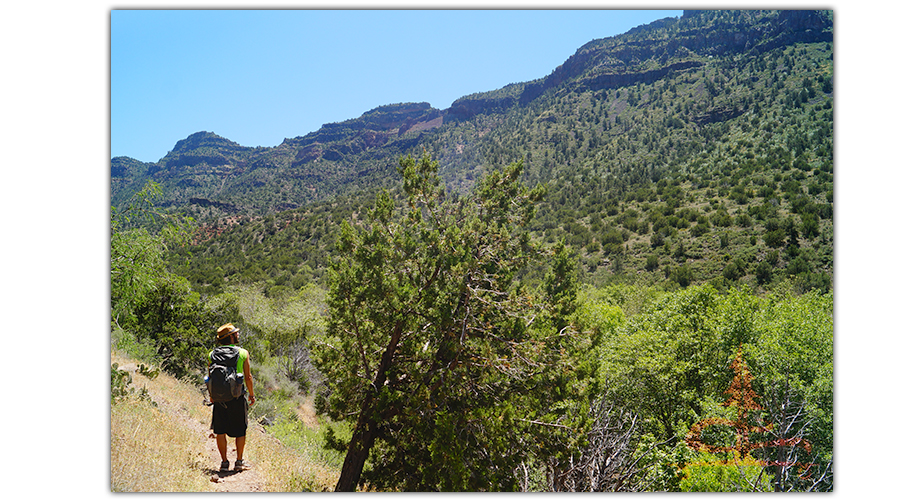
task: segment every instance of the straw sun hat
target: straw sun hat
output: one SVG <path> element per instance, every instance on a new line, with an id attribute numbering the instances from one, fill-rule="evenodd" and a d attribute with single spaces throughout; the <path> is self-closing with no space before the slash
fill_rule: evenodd
<path id="1" fill-rule="evenodd" d="M 217 333 L 217 339 L 221 339 L 231 335 L 240 331 L 241 330 L 230 323 L 228 323 L 218 328 Z"/>

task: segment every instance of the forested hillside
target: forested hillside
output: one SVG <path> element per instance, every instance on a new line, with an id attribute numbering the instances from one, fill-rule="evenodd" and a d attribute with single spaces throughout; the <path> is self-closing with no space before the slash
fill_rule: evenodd
<path id="1" fill-rule="evenodd" d="M 424 104 L 390 105 L 272 148 L 244 148 L 211 133 L 198 133 L 180 142 L 163 160 L 146 166 L 122 157 L 113 160 L 113 204 L 149 179 L 161 183 L 164 203 L 187 210 L 202 226 L 197 246 L 181 251 L 177 269 L 201 289 L 220 292 L 222 283 L 237 281 L 271 281 L 270 286 L 301 285 L 321 274 L 337 222 L 371 202 L 377 189 L 397 187 L 396 159 L 426 150 L 441 164 L 441 175 L 449 188 L 466 192 L 483 172 L 520 159 L 526 164 L 522 179 L 529 185 L 545 183 L 549 194 L 530 230 L 548 242 L 563 239 L 579 251 L 585 280 L 598 284 L 634 281 L 683 285 L 711 281 L 719 288 L 739 283 L 762 287 L 791 275 L 802 290 L 830 288 L 833 274 L 833 57 L 828 13 L 704 12 L 637 28 L 622 36 L 590 42 L 545 79 L 459 99 L 446 111 L 437 111 Z M 251 257 L 256 266 L 243 264 L 243 257 Z"/>
<path id="2" fill-rule="evenodd" d="M 390 104 L 270 148 L 246 148 L 208 131 L 192 134 L 154 164 L 119 156 L 111 161 L 113 341 L 119 349 L 186 379 L 195 378 L 217 323 L 239 322 L 263 372 L 257 393 L 273 419 L 289 418 L 275 410 L 315 396 L 330 448 L 367 463 L 355 480 L 375 489 L 599 491 L 832 489 L 834 202 L 833 24 L 829 11 L 688 11 L 614 37 L 589 41 L 546 77 L 460 98 L 444 111 L 423 103 Z M 361 453 L 364 434 L 347 433 L 347 427 L 370 430 L 373 443 Z"/>

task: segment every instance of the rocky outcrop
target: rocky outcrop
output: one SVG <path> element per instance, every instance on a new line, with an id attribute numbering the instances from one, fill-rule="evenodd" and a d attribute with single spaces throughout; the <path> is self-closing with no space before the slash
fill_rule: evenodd
<path id="1" fill-rule="evenodd" d="M 516 104 L 517 100 L 513 95 L 500 98 L 468 97 L 459 99 L 453 102 L 451 106 L 447 111 L 447 115 L 448 119 L 466 120 L 476 115 L 498 112 L 503 112 Z"/>
<path id="2" fill-rule="evenodd" d="M 292 163 L 292 168 L 314 160 L 321 157 L 324 151 L 322 145 L 319 143 L 314 143 L 299 149 Z"/>
<path id="3" fill-rule="evenodd" d="M 823 12 L 810 10 L 785 10 L 764 13 L 768 18 L 762 23 L 739 19 L 730 23 L 714 21 L 724 13 L 717 11 L 685 11 L 683 18 L 690 24 L 698 27 L 685 29 L 676 41 L 682 46 L 699 54 L 717 56 L 733 53 L 752 51 L 763 52 L 796 43 L 809 43 L 833 41 L 832 23 Z"/>
<path id="4" fill-rule="evenodd" d="M 193 166 L 201 164 L 205 164 L 211 166 L 222 166 L 230 163 L 229 159 L 223 155 L 219 154 L 212 155 L 192 154 L 183 154 L 168 160 L 164 163 L 167 168 L 181 167 L 186 166 Z"/>
<path id="5" fill-rule="evenodd" d="M 693 117 L 693 121 L 698 124 L 703 125 L 725 121 L 735 118 L 743 114 L 747 109 L 737 106 L 720 106 L 702 112 Z"/>
<path id="6" fill-rule="evenodd" d="M 172 151 L 164 157 L 175 156 L 188 152 L 196 151 L 200 149 L 213 150 L 222 153 L 234 153 L 246 151 L 250 149 L 211 132 L 202 131 L 192 134 L 184 139 L 178 141 Z"/>
<path id="7" fill-rule="evenodd" d="M 362 115 L 359 120 L 363 122 L 366 129 L 375 130 L 398 130 L 410 128 L 413 124 L 434 119 L 440 115 L 440 111 L 434 108 L 427 102 L 420 103 L 410 103 L 389 105 L 376 108 Z"/>
<path id="8" fill-rule="evenodd" d="M 247 167 L 247 158 L 253 148 L 245 147 L 210 132 L 203 131 L 195 133 L 177 142 L 174 148 L 156 164 L 152 165 L 148 169 L 149 175 L 178 176 L 180 172 L 188 172 L 192 175 L 208 174 L 217 175 L 228 175 L 241 172 Z M 181 181 L 182 185 L 191 185 L 191 181 Z"/>
<path id="9" fill-rule="evenodd" d="M 318 131 L 301 138 L 286 140 L 284 144 L 297 146 L 297 152 L 292 162 L 292 166 L 296 167 L 321 158 L 331 161 L 339 161 L 350 155 L 359 154 L 374 148 L 380 148 L 409 132 L 425 130 L 440 126 L 443 122 L 443 113 L 424 102 L 396 104 L 378 107 L 365 113 L 358 118 L 338 123 L 326 124 Z"/>
<path id="10" fill-rule="evenodd" d="M 696 61 L 686 61 L 672 64 L 659 69 L 642 72 L 632 73 L 605 74 L 590 78 L 585 79 L 579 82 L 579 86 L 592 90 L 609 89 L 632 85 L 639 83 L 650 83 L 660 79 L 673 72 L 702 66 L 703 63 Z"/>
<path id="11" fill-rule="evenodd" d="M 763 22 L 740 18 L 732 23 L 717 19 L 725 15 L 720 11 L 685 11 L 684 22 L 672 19 L 659 21 L 630 31 L 625 36 L 599 40 L 586 44 L 547 77 L 527 83 L 519 99 L 519 105 L 527 104 L 550 89 L 569 83 L 591 89 L 614 88 L 640 83 L 649 83 L 664 77 L 672 72 L 700 66 L 704 56 L 717 56 L 754 50 L 761 52 L 795 43 L 810 43 L 833 40 L 830 20 L 821 11 L 775 11 L 764 14 Z M 658 27 L 664 27 L 677 22 L 684 25 L 673 37 L 656 39 L 635 38 L 640 34 Z M 664 67 L 646 71 L 633 71 L 628 68 L 649 60 L 659 61 Z M 676 62 L 668 62 L 673 59 L 681 59 Z"/>
<path id="12" fill-rule="evenodd" d="M 431 129 L 439 127 L 443 124 L 444 113 L 434 110 L 435 113 L 424 116 L 415 121 L 409 121 L 399 128 L 398 135 L 402 136 L 409 132 L 417 132 Z"/>
<path id="13" fill-rule="evenodd" d="M 197 197 L 193 197 L 189 199 L 189 203 L 193 205 L 197 205 L 203 207 L 214 207 L 222 210 L 228 212 L 236 212 L 237 208 L 234 204 L 222 202 L 215 201 L 203 198 Z"/>
<path id="14" fill-rule="evenodd" d="M 833 42 L 833 36 L 832 23 L 819 11 L 801 11 L 787 10 L 780 12 L 775 22 L 775 28 L 771 34 L 769 39 L 760 44 L 757 48 L 760 52 L 796 43 Z"/>
<path id="15" fill-rule="evenodd" d="M 292 141 L 308 144 L 316 141 L 321 144 L 345 140 L 356 137 L 362 132 L 392 132 L 396 135 L 401 130 L 408 129 L 417 123 L 425 122 L 441 116 L 441 111 L 431 107 L 429 103 L 423 102 L 421 103 L 406 103 L 383 106 L 370 110 L 357 118 L 341 122 L 325 124 L 319 130 L 301 138 L 296 138 Z"/>

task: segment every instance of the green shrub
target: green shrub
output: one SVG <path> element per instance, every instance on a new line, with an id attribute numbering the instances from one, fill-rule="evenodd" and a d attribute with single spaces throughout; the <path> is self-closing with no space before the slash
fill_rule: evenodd
<path id="1" fill-rule="evenodd" d="M 672 280 L 683 288 L 688 286 L 693 279 L 693 274 L 691 269 L 689 265 L 685 264 L 675 268 L 672 274 Z"/>
<path id="2" fill-rule="evenodd" d="M 114 404 L 134 395 L 140 400 L 148 401 L 154 408 L 157 404 L 153 402 L 146 388 L 141 388 L 139 391 L 132 385 L 133 379 L 131 375 L 127 370 L 119 369 L 118 363 L 111 364 L 111 403 Z M 151 371 L 145 365 L 141 364 L 139 370 L 144 374 L 149 374 L 154 379 L 159 372 L 158 369 Z"/>
<path id="3" fill-rule="evenodd" d="M 756 278 L 758 284 L 763 285 L 771 281 L 772 277 L 772 266 L 768 262 L 764 261 L 757 264 L 755 272 Z"/>
<path id="4" fill-rule="evenodd" d="M 741 458 L 732 458 L 724 462 L 711 455 L 705 454 L 700 460 L 688 464 L 682 469 L 683 477 L 679 483 L 680 490 L 684 492 L 755 492 L 762 491 L 769 492 L 774 491 L 771 484 L 771 476 L 766 473 L 763 463 L 751 457 Z"/>
<path id="5" fill-rule="evenodd" d="M 112 346 L 114 350 L 124 353 L 131 358 L 153 364 L 159 364 L 160 360 L 157 354 L 157 347 L 149 340 L 139 340 L 133 333 L 114 326 L 111 334 Z"/>
<path id="6" fill-rule="evenodd" d="M 606 254 L 613 255 L 624 253 L 624 246 L 623 248 L 624 239 L 623 234 L 619 231 L 615 229 L 611 229 L 605 232 L 601 235 L 601 241 L 603 249 Z"/>
<path id="7" fill-rule="evenodd" d="M 775 229 L 777 230 L 767 231 L 764 237 L 764 241 L 766 245 L 772 248 L 777 248 L 783 246 L 786 235 L 784 229 Z"/>
<path id="8" fill-rule="evenodd" d="M 744 273 L 744 266 L 743 262 L 739 259 L 728 263 L 723 270 L 723 275 L 727 280 L 735 281 L 743 277 Z"/>

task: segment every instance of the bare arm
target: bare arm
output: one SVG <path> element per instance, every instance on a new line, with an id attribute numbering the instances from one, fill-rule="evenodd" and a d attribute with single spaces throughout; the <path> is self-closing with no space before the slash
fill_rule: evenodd
<path id="1" fill-rule="evenodd" d="M 252 405 L 255 403 L 255 396 L 252 377 L 251 373 L 249 357 L 243 363 L 244 380 L 246 384 L 248 390 L 249 400 L 249 404 Z"/>

